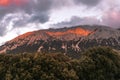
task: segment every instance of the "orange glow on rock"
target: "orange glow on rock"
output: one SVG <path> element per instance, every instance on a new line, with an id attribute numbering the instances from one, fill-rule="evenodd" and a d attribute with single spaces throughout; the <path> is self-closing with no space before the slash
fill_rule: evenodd
<path id="1" fill-rule="evenodd" d="M 89 35 L 91 32 L 91 31 L 80 28 L 75 28 L 77 29 L 73 29 L 62 32 L 50 32 L 50 31 L 45 33 L 49 34 L 47 35 L 54 36 L 60 36 L 68 34 L 74 34 L 78 35 L 85 36 Z"/>
<path id="2" fill-rule="evenodd" d="M 32 35 L 33 33 L 34 32 L 29 32 L 27 33 L 19 36 L 15 39 L 23 39 L 27 37 L 28 36 Z"/>

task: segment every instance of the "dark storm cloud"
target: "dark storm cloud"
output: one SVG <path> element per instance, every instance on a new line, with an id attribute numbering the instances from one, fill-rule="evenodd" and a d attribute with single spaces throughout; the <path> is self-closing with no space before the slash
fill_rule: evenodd
<path id="1" fill-rule="evenodd" d="M 39 16 L 39 18 L 43 16 L 43 19 L 46 15 L 48 18 L 49 12 L 50 10 L 57 7 L 58 8 L 69 4 L 70 1 L 60 0 L 62 1 L 54 0 L 24 0 L 28 2 L 25 3 L 20 5 L 10 4 L 12 5 L 2 6 L 0 4 L 0 17 L 4 17 L 5 15 L 10 13 L 14 13 L 18 11 L 23 11 L 28 14 L 36 14 L 34 15 Z M 45 13 L 44 15 L 42 14 Z M 34 19 L 34 16 L 33 17 Z"/>
<path id="2" fill-rule="evenodd" d="M 21 4 L 21 6 L 14 5 L 2 6 L 0 10 L 0 16 L 3 17 L 7 14 L 12 13 L 14 13 L 18 11 L 23 11 L 28 14 L 35 14 L 35 12 L 38 17 L 39 15 L 38 13 L 40 13 L 41 16 L 41 13 L 44 13 L 42 12 L 46 13 L 50 10 L 52 3 L 52 1 L 48 0 L 36 0 L 36 2 L 33 0 L 29 0 L 27 3 L 23 4 Z M 40 18 L 41 18 L 48 15 L 48 14 L 44 15 L 39 17 Z"/>
<path id="3" fill-rule="evenodd" d="M 37 13 L 34 14 L 29 17 L 31 18 L 25 17 L 27 16 L 22 16 L 21 20 L 20 18 L 12 23 L 14 23 L 13 27 L 14 25 L 14 28 L 20 27 L 24 27 L 29 23 L 37 23 L 41 22 L 39 23 L 44 23 L 48 21 L 49 20 L 49 16 L 47 14 L 49 13 L 39 13 L 39 15 L 36 15 Z"/>
<path id="4" fill-rule="evenodd" d="M 99 4 L 100 1 L 103 1 L 101 0 L 75 0 L 73 1 L 77 4 L 81 3 L 88 6 L 94 6 L 98 4 Z"/>
<path id="5" fill-rule="evenodd" d="M 6 32 L 7 28 L 6 28 L 10 23 L 11 22 L 13 23 L 13 27 L 12 29 L 16 27 L 20 27 L 29 23 L 37 23 L 35 22 L 40 23 L 44 23 L 48 21 L 49 19 L 49 12 L 52 6 L 52 1 L 50 0 L 35 0 L 37 1 L 33 0 L 26 0 L 29 1 L 25 3 L 20 5 L 11 4 L 3 6 L 3 5 L 1 6 L 0 4 L 0 18 L 2 21 L 5 17 L 6 18 L 3 23 L 0 23 L 1 27 L 0 25 L 0 36 L 3 36 Z M 22 15 L 20 16 L 16 16 L 13 14 L 20 15 L 17 13 L 21 13 Z M 30 16 L 32 17 L 23 16 L 26 14 L 28 14 Z M 13 20 L 17 18 L 18 18 L 18 20 Z M 7 15 L 12 14 L 9 16 Z M 8 25 L 5 24 L 8 23 Z"/>
<path id="6" fill-rule="evenodd" d="M 38 12 L 36 13 L 35 13 L 29 21 L 32 22 L 39 22 L 37 23 L 41 22 L 39 23 L 44 23 L 48 21 L 49 20 L 49 16 L 47 12 L 46 13 L 42 12 L 44 13 Z"/>
<path id="7" fill-rule="evenodd" d="M 82 18 L 75 16 L 74 16 L 69 20 L 71 21 L 64 21 L 60 23 L 54 24 L 53 25 L 53 26 L 58 27 L 70 27 L 74 25 L 74 26 L 77 25 L 84 25 L 89 24 L 87 25 L 96 24 L 100 24 L 100 21 L 92 17 L 86 17 Z"/>

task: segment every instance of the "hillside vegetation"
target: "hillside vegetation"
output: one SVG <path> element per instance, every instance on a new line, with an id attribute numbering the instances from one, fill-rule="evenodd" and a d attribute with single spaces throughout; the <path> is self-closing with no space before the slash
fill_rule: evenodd
<path id="1" fill-rule="evenodd" d="M 114 51 L 110 48 L 100 47 L 96 48 L 92 48 L 83 53 L 79 59 L 73 59 L 69 57 L 62 54 L 55 53 L 53 54 L 45 54 L 37 53 L 33 54 L 29 53 L 21 54 L 6 54 L 0 55 L 0 80 L 120 80 L 120 54 L 119 56 L 118 52 Z M 73 54 L 75 54 L 74 52 Z"/>

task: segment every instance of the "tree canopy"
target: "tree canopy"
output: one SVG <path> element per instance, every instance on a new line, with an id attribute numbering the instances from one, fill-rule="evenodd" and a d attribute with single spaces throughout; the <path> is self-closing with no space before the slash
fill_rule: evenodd
<path id="1" fill-rule="evenodd" d="M 102 47 L 98 47 L 96 48 L 92 48 L 88 50 L 83 53 L 80 54 L 82 54 L 80 58 L 78 59 L 74 59 L 65 55 L 57 53 L 51 54 L 53 53 L 45 54 L 39 53 L 31 54 L 33 53 L 17 54 L 1 54 L 0 57 L 0 80 L 120 80 L 120 55 L 115 51 L 110 48 Z M 75 54 L 74 52 L 73 54 Z"/>

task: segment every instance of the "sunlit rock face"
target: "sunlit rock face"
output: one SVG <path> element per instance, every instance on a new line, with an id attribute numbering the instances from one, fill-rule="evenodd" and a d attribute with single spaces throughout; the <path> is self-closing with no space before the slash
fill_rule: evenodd
<path id="1" fill-rule="evenodd" d="M 96 46 L 108 46 L 113 48 L 118 49 L 120 50 L 120 31 L 116 29 L 111 28 L 103 26 L 94 25 L 92 26 L 86 25 L 83 25 L 79 26 L 67 28 L 53 29 L 40 30 L 38 31 L 29 32 L 19 36 L 14 39 L 7 42 L 2 46 L 0 48 L 0 53 L 16 53 L 33 52 L 40 52 L 44 53 L 53 52 L 61 52 L 65 54 L 68 54 L 77 55 L 73 53 L 78 53 L 85 50 L 85 49 Z"/>
<path id="2" fill-rule="evenodd" d="M 67 31 L 61 31 L 63 32 L 58 31 L 54 32 L 50 31 L 46 32 L 48 35 L 53 36 L 57 36 L 55 37 L 59 36 L 63 36 L 69 34 L 74 34 L 84 36 L 86 36 L 91 33 L 91 31 L 83 29 L 78 27 L 78 28 L 66 30 Z"/>

